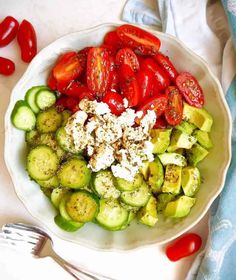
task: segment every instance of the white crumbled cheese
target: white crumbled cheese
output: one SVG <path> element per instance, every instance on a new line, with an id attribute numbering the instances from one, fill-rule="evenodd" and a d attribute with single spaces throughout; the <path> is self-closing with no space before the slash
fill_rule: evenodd
<path id="1" fill-rule="evenodd" d="M 128 101 L 125 97 L 123 100 L 123 104 L 125 108 L 128 108 Z"/>
<path id="2" fill-rule="evenodd" d="M 88 165 L 94 172 L 111 167 L 114 176 L 123 178 L 129 181 L 133 180 L 136 174 L 143 165 L 145 161 L 154 161 L 152 152 L 153 146 L 149 132 L 154 125 L 156 120 L 156 116 L 154 111 L 148 110 L 147 114 L 142 118 L 139 125 L 136 124 L 135 120 L 142 117 L 142 112 L 136 112 L 132 109 L 128 108 L 119 116 L 113 115 L 110 110 L 107 104 L 95 101 L 91 101 L 84 99 L 79 103 L 79 107 L 82 111 L 77 112 L 69 118 L 65 128 L 68 135 L 72 140 L 77 151 L 85 150 L 90 158 Z"/>

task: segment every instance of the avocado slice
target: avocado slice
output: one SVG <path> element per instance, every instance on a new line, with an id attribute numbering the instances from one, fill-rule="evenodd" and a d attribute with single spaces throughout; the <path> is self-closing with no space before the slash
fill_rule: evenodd
<path id="1" fill-rule="evenodd" d="M 170 137 L 172 129 L 153 129 L 150 131 L 151 141 L 154 147 L 153 148 L 153 153 L 155 154 L 164 153 L 168 147 L 170 142 Z"/>
<path id="2" fill-rule="evenodd" d="M 193 135 L 197 140 L 198 143 L 203 147 L 207 149 L 209 149 L 213 147 L 213 144 L 211 139 L 209 133 L 201 130 L 197 130 L 195 131 L 194 131 Z"/>
<path id="3" fill-rule="evenodd" d="M 165 209 L 168 202 L 172 201 L 175 197 L 175 195 L 170 193 L 162 193 L 158 195 L 157 198 L 157 211 L 160 212 L 164 209 Z"/>
<path id="4" fill-rule="evenodd" d="M 182 195 L 184 196 L 180 196 L 177 200 L 169 202 L 166 207 L 164 211 L 164 214 L 166 217 L 179 218 L 183 217 L 188 215 L 192 207 L 195 203 L 196 200 L 197 199 L 186 196 Z"/>
<path id="5" fill-rule="evenodd" d="M 186 196 L 190 196 L 191 197 L 195 195 L 199 189 L 201 181 L 200 177 L 200 173 L 197 167 L 193 167 L 187 166 L 189 167 L 184 167 L 182 170 L 182 182 L 181 182 L 184 193 Z"/>
<path id="6" fill-rule="evenodd" d="M 193 146 L 193 144 L 197 142 L 197 139 L 194 137 L 179 130 L 174 130 L 171 135 L 170 145 L 167 149 L 168 152 L 172 152 L 180 148 L 189 149 Z"/>
<path id="7" fill-rule="evenodd" d="M 154 227 L 158 220 L 157 209 L 157 201 L 155 197 L 151 196 L 148 201 L 146 205 L 140 209 L 138 213 L 137 214 L 138 221 L 145 225 L 152 227 Z"/>
<path id="8" fill-rule="evenodd" d="M 175 128 L 189 135 L 191 135 L 194 130 L 196 127 L 195 125 L 186 121 L 182 121 L 179 125 L 175 126 Z"/>
<path id="9" fill-rule="evenodd" d="M 152 192 L 156 193 L 161 192 L 161 187 L 164 181 L 164 170 L 163 166 L 160 161 L 158 157 L 156 157 L 154 161 L 149 163 L 149 172 L 148 183 L 151 188 Z"/>
<path id="10" fill-rule="evenodd" d="M 179 194 L 181 190 L 181 183 L 182 167 L 173 164 L 169 164 L 166 166 L 165 173 L 164 183 L 162 187 L 162 192 L 165 193 Z"/>
<path id="11" fill-rule="evenodd" d="M 192 148 L 186 151 L 186 153 L 187 159 L 190 165 L 195 166 L 207 156 L 209 152 L 207 150 L 197 143 L 195 144 L 194 144 Z"/>
<path id="12" fill-rule="evenodd" d="M 174 152 L 172 153 L 165 153 L 158 155 L 159 158 L 161 162 L 164 166 L 170 164 L 174 164 L 180 166 L 186 166 L 187 164 L 186 158 L 182 155 L 178 153 L 174 153 Z"/>
<path id="13" fill-rule="evenodd" d="M 208 113 L 206 109 L 202 108 L 198 108 L 191 106 L 184 102 L 183 115 L 184 119 L 195 125 L 198 128 L 203 131 L 210 132 L 213 123 L 213 119 L 211 115 Z"/>
<path id="14" fill-rule="evenodd" d="M 143 176 L 145 180 L 147 180 L 149 175 L 149 161 L 145 161 L 144 160 L 143 165 L 140 169 L 140 172 Z"/>

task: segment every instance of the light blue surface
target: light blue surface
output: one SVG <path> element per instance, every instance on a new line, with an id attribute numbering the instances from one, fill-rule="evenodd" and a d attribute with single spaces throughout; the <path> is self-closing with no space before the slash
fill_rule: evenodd
<path id="1" fill-rule="evenodd" d="M 232 147 L 232 160 L 228 172 L 224 189 L 219 198 L 213 205 L 210 220 L 210 232 L 205 254 L 198 268 L 196 279 L 199 280 L 215 280 L 219 279 L 226 280 L 236 280 L 236 75 L 226 93 L 226 98 L 231 111 L 233 124 Z M 159 13 L 155 10 L 147 8 L 147 2 L 144 0 L 129 0 L 124 9 L 123 20 L 133 23 L 139 24 L 162 26 L 162 31 L 167 31 L 167 25 L 175 28 L 175 24 L 169 24 L 173 19 L 169 17 L 169 12 L 171 8 L 171 1 L 158 0 Z M 236 0 L 223 0 L 222 2 L 228 18 L 232 33 L 233 40 L 236 48 Z"/>

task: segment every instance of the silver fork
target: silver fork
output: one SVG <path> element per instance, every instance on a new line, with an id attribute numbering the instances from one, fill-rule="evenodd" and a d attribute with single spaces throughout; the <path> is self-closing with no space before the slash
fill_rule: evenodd
<path id="1" fill-rule="evenodd" d="M 51 238 L 48 234 L 38 227 L 21 223 L 11 223 L 5 224 L 2 228 L 3 234 L 0 234 L 0 244 L 8 245 L 14 247 L 18 250 L 23 251 L 26 253 L 29 253 L 36 257 L 41 257 L 50 256 L 61 266 L 68 272 L 76 279 L 83 280 L 114 280 L 116 279 L 106 277 L 106 276 L 83 270 L 78 268 L 64 260 L 55 253 L 53 249 L 53 242 Z"/>

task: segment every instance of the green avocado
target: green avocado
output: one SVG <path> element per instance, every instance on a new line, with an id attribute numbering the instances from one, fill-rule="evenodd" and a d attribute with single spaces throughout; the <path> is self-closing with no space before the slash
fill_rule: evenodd
<path id="1" fill-rule="evenodd" d="M 195 144 L 194 144 L 192 148 L 186 151 L 187 161 L 188 159 L 189 164 L 193 166 L 197 166 L 197 164 L 201 161 L 208 155 L 208 151 L 200 145 L 197 143 Z"/>
<path id="2" fill-rule="evenodd" d="M 164 183 L 162 187 L 162 192 L 165 193 L 179 194 L 181 190 L 181 183 L 182 167 L 173 164 L 169 164 L 166 166 L 165 173 Z"/>
<path id="3" fill-rule="evenodd" d="M 151 141 L 154 146 L 153 149 L 153 153 L 156 154 L 164 153 L 168 147 L 170 142 L 170 136 L 172 129 L 153 129 L 150 131 Z"/>
<path id="4" fill-rule="evenodd" d="M 157 209 L 157 201 L 155 197 L 151 196 L 148 201 L 146 205 L 140 209 L 138 213 L 137 214 L 138 221 L 145 225 L 152 227 L 154 227 L 158 220 Z"/>
<path id="5" fill-rule="evenodd" d="M 168 202 L 172 201 L 175 197 L 175 195 L 170 193 L 162 193 L 158 195 L 157 198 L 157 211 L 159 212 L 165 209 Z"/>
<path id="6" fill-rule="evenodd" d="M 164 214 L 166 217 L 179 218 L 183 217 L 188 215 L 192 207 L 195 203 L 196 200 L 197 199 L 186 196 L 182 195 L 184 196 L 180 196 L 177 200 L 169 202 L 166 207 L 164 211 Z"/>
<path id="7" fill-rule="evenodd" d="M 174 164 L 180 166 L 186 166 L 187 164 L 186 158 L 182 155 L 178 153 L 174 153 L 174 152 L 172 153 L 165 153 L 158 155 L 159 158 L 161 162 L 164 166 L 170 164 Z"/>
<path id="8" fill-rule="evenodd" d="M 206 109 L 202 108 L 198 108 L 191 106 L 186 103 L 184 103 L 183 114 L 184 119 L 189 122 L 193 124 L 198 128 L 203 131 L 210 132 L 213 123 L 213 119 L 211 115 L 208 113 Z"/>
<path id="9" fill-rule="evenodd" d="M 211 139 L 209 133 L 204 131 L 199 130 L 195 130 L 197 131 L 194 131 L 193 135 L 197 140 L 198 143 L 203 147 L 207 149 L 209 149 L 213 147 L 213 144 Z"/>
<path id="10" fill-rule="evenodd" d="M 149 163 L 149 171 L 148 184 L 151 188 L 152 192 L 156 193 L 161 192 L 161 187 L 163 183 L 164 179 L 164 170 L 163 166 L 160 161 L 158 157 L 156 157 L 154 161 Z"/>
<path id="11" fill-rule="evenodd" d="M 201 181 L 200 177 L 200 173 L 197 167 L 193 167 L 187 166 L 189 167 L 184 167 L 182 170 L 182 187 L 185 195 L 191 197 L 195 195 L 199 189 Z"/>
<path id="12" fill-rule="evenodd" d="M 194 137 L 179 130 L 174 130 L 171 135 L 170 145 L 167 149 L 168 152 L 172 152 L 180 148 L 189 149 L 191 148 L 193 144 L 197 142 L 197 139 Z"/>
<path id="13" fill-rule="evenodd" d="M 196 127 L 195 125 L 186 121 L 182 121 L 179 125 L 175 126 L 175 128 L 189 135 L 191 135 L 194 130 Z"/>
<path id="14" fill-rule="evenodd" d="M 143 176 L 145 180 L 147 180 L 149 175 L 149 161 L 145 161 L 144 160 L 143 165 L 140 169 L 140 172 Z"/>

